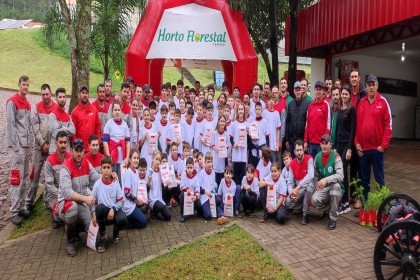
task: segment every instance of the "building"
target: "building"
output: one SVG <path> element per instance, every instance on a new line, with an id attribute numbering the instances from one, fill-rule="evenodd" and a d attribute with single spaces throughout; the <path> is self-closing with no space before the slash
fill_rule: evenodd
<path id="1" fill-rule="evenodd" d="M 409 138 L 420 137 L 420 112 L 416 119 L 416 105 L 420 105 L 420 76 L 418 72 L 420 65 L 420 0 L 322 0 L 317 3 L 298 13 L 298 31 L 297 42 L 298 56 L 312 57 L 311 76 L 311 83 L 315 84 L 315 80 L 323 80 L 327 76 L 344 80 L 348 78 L 349 70 L 355 66 L 360 70 L 362 85 L 368 74 L 376 74 L 379 78 L 379 92 L 385 96 L 390 105 L 393 117 L 393 138 Z M 286 54 L 288 54 L 289 28 L 289 20 L 286 24 Z"/>

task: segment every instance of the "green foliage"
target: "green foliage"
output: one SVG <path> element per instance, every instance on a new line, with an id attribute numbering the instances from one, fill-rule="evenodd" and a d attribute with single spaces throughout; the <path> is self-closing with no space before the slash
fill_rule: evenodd
<path id="1" fill-rule="evenodd" d="M 382 186 L 379 184 L 377 182 L 375 186 L 376 190 L 375 192 L 371 192 L 368 194 L 368 198 L 367 203 L 368 204 L 370 208 L 366 210 L 378 210 L 383 201 L 390 195 L 392 194 L 392 193 L 389 188 L 385 186 L 386 185 Z M 365 207 L 368 208 L 368 206 Z"/>
<path id="2" fill-rule="evenodd" d="M 366 207 L 366 203 L 365 198 L 363 194 L 364 187 L 362 186 L 361 181 L 360 179 L 353 179 L 353 181 L 351 181 L 349 185 L 355 187 L 355 191 L 352 195 L 358 198 L 362 205 L 362 208 L 364 208 Z"/>
<path id="3" fill-rule="evenodd" d="M 134 279 L 146 279 L 150 280 L 157 279 L 238 279 L 294 279 L 291 273 L 280 264 L 273 258 L 257 243 L 245 232 L 237 226 L 231 226 L 225 231 L 190 243 L 183 247 L 172 250 L 167 254 L 133 268 L 119 275 L 113 279 L 129 280 Z"/>
<path id="4" fill-rule="evenodd" d="M 57 0 L 2 0 L 0 3 L 0 20 L 5 18 L 14 19 L 32 19 L 38 22 L 43 22 L 46 9 L 54 4 Z"/>

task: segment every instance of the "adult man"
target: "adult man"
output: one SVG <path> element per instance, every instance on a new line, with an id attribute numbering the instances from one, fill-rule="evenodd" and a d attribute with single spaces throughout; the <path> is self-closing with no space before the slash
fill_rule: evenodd
<path id="1" fill-rule="evenodd" d="M 189 86 L 185 86 L 184 89 L 184 97 L 186 100 L 187 101 L 191 101 L 190 96 L 190 90 Z"/>
<path id="2" fill-rule="evenodd" d="M 337 112 L 340 107 L 340 90 L 338 87 L 334 86 L 333 85 L 331 92 L 332 92 L 331 97 L 332 97 L 331 102 L 331 114 L 332 118 L 331 125 L 331 140 L 332 138 L 333 147 L 335 147 L 336 133 L 336 122 Z"/>
<path id="3" fill-rule="evenodd" d="M 88 140 L 89 142 L 89 152 L 84 155 L 84 159 L 86 159 L 99 174 L 100 172 L 101 164 L 101 160 L 104 155 L 99 152 L 99 147 L 100 147 L 99 143 L 99 139 L 97 135 L 93 134 L 91 135 L 90 135 Z"/>
<path id="4" fill-rule="evenodd" d="M 360 100 L 356 113 L 356 128 L 355 145 L 360 157 L 360 165 L 361 179 L 364 189 L 363 193 L 366 199 L 370 190 L 370 182 L 371 166 L 373 169 L 375 181 L 382 186 L 385 185 L 384 174 L 384 153 L 389 145 L 392 134 L 392 120 L 391 111 L 389 106 L 387 100 L 378 93 L 378 81 L 376 75 L 369 75 L 366 83 L 367 95 Z"/>
<path id="5" fill-rule="evenodd" d="M 182 80 L 178 80 L 177 83 L 177 91 L 175 96 L 174 97 L 174 103 L 176 104 L 176 108 L 179 108 L 179 100 L 184 97 L 183 96 L 184 92 L 183 93 L 184 83 Z"/>
<path id="6" fill-rule="evenodd" d="M 153 99 L 153 96 L 151 94 L 151 89 L 149 85 L 147 84 L 146 83 L 143 87 L 143 96 L 141 100 L 143 107 L 148 107 L 150 103 Z"/>
<path id="7" fill-rule="evenodd" d="M 341 188 L 344 176 L 343 173 L 343 164 L 340 156 L 334 151 L 332 151 L 332 144 L 330 135 L 324 134 L 321 139 L 321 147 L 322 151 L 315 156 L 314 191 L 312 195 L 312 206 L 317 209 L 323 211 L 325 216 L 329 211 L 329 218 L 328 227 L 331 231 L 336 228 L 336 223 L 338 216 L 338 207 L 342 194 L 342 188 Z"/>
<path id="8" fill-rule="evenodd" d="M 296 156 L 296 158 L 292 160 L 289 166 L 289 175 L 287 180 L 288 190 L 289 195 L 286 199 L 286 208 L 293 210 L 302 211 L 301 221 L 303 225 L 306 225 L 308 221 L 309 204 L 309 192 L 307 195 L 307 190 L 311 190 L 313 187 L 312 183 L 314 176 L 314 166 L 312 157 L 308 155 L 304 154 L 303 144 L 302 140 L 298 139 L 294 144 L 294 153 Z"/>
<path id="9" fill-rule="evenodd" d="M 283 99 L 286 104 L 287 107 L 288 105 L 293 99 L 289 94 L 288 90 L 287 92 L 288 84 L 287 79 L 283 77 L 283 78 L 280 79 L 280 100 L 282 100 Z"/>
<path id="10" fill-rule="evenodd" d="M 360 82 L 360 77 L 359 70 L 353 68 L 350 74 L 351 91 L 351 102 L 353 107 L 357 108 L 358 105 L 361 99 L 366 96 L 366 90 L 365 90 Z"/>
<path id="11" fill-rule="evenodd" d="M 109 117 L 108 113 L 110 104 L 106 101 L 106 93 L 104 84 L 99 84 L 97 87 L 97 98 L 92 104 L 96 109 L 99 115 L 101 131 L 103 131 L 104 128 L 107 121 L 108 121 Z"/>
<path id="12" fill-rule="evenodd" d="M 267 103 L 269 98 L 269 94 L 271 93 L 271 86 L 269 82 L 265 82 L 264 85 L 263 99 L 265 103 Z"/>
<path id="13" fill-rule="evenodd" d="M 336 79 L 334 83 L 334 86 L 338 87 L 341 91 L 342 86 L 342 82 L 341 79 Z"/>
<path id="14" fill-rule="evenodd" d="M 328 103 L 330 103 L 331 99 L 332 91 L 332 81 L 331 77 L 327 77 L 324 84 L 326 92 L 325 90 L 325 98 Z"/>
<path id="15" fill-rule="evenodd" d="M 70 115 L 65 111 L 66 99 L 66 92 L 64 88 L 58 88 L 56 91 L 56 102 L 58 106 L 53 110 L 49 116 L 50 133 L 51 133 L 50 139 L 50 143 L 49 152 L 50 154 L 56 151 L 55 140 L 56 136 L 59 131 L 63 131 L 67 133 L 67 137 L 72 137 L 75 133 L 75 127 L 72 120 Z"/>
<path id="16" fill-rule="evenodd" d="M 31 212 L 34 210 L 34 202 L 38 187 L 42 168 L 49 153 L 50 132 L 49 129 L 49 114 L 54 110 L 57 105 L 51 99 L 51 90 L 49 84 L 43 84 L 41 87 L 41 93 L 42 101 L 38 102 L 33 113 L 32 122 L 34 137 L 34 142 L 33 156 L 34 154 L 33 163 L 33 169 L 30 177 L 30 181 L 27 195 L 25 201 L 26 209 Z"/>
<path id="17" fill-rule="evenodd" d="M 266 106 L 263 100 L 261 100 L 260 96 L 261 90 L 261 86 L 259 83 L 255 83 L 252 89 L 252 97 L 250 101 L 250 107 L 249 112 L 252 117 L 255 118 L 255 104 L 258 102 L 260 102 L 262 106 L 262 111 L 264 111 Z"/>
<path id="18" fill-rule="evenodd" d="M 6 101 L 6 114 L 7 118 L 6 129 L 6 144 L 8 148 L 9 158 L 11 158 L 10 186 L 11 204 L 10 213 L 11 211 L 11 222 L 16 225 L 20 225 L 22 221 L 20 217 L 29 217 L 31 213 L 25 208 L 21 206 L 25 198 L 25 191 L 28 183 L 29 175 L 29 162 L 31 158 L 31 149 L 33 145 L 33 138 L 31 118 L 31 106 L 26 97 L 29 90 L 29 77 L 23 74 L 18 81 L 19 90 Z"/>
<path id="19" fill-rule="evenodd" d="M 102 134 L 101 125 L 98 112 L 95 106 L 92 105 L 89 101 L 89 91 L 86 86 L 82 86 L 79 91 L 79 95 L 78 96 L 79 100 L 79 104 L 74 108 L 71 114 L 71 117 L 75 126 L 76 132 L 74 138 L 78 138 L 83 140 L 85 144 L 85 152 L 89 152 L 88 139 L 90 135 L 95 134 L 101 138 L 101 132 Z"/>
<path id="20" fill-rule="evenodd" d="M 91 195 L 90 190 L 95 182 L 101 177 L 87 160 L 83 160 L 84 148 L 84 142 L 80 139 L 73 140 L 72 156 L 63 163 L 60 173 L 60 180 L 57 203 L 57 209 L 59 217 L 66 224 L 67 242 L 67 254 L 74 257 L 76 254 L 75 242 L 79 231 L 88 231 L 91 220 L 95 218 L 91 207 L 95 204 L 95 200 Z"/>
<path id="21" fill-rule="evenodd" d="M 128 102 L 128 98 L 130 94 L 129 88 L 130 88 L 129 84 L 127 83 L 122 83 L 120 89 L 120 94 L 119 92 L 120 98 L 121 112 L 122 118 L 127 124 L 131 132 L 132 126 L 132 116 L 130 103 Z M 110 106 L 108 111 L 108 115 L 111 119 L 112 115 L 112 106 Z M 147 95 L 145 90 L 147 85 L 145 85 L 144 88 L 144 92 L 143 96 L 145 99 Z M 149 88 L 149 93 L 150 91 L 150 86 Z"/>
<path id="22" fill-rule="evenodd" d="M 323 84 L 318 80 L 315 85 L 315 99 L 309 104 L 308 108 L 308 112 L 306 122 L 305 134 L 304 139 L 304 147 L 305 151 L 309 149 L 309 154 L 314 158 L 321 151 L 320 144 L 322 135 L 326 134 L 330 134 L 330 125 L 331 121 L 329 104 L 322 99 Z"/>
<path id="23" fill-rule="evenodd" d="M 71 157 L 71 153 L 66 151 L 68 143 L 68 138 L 66 132 L 62 131 L 59 131 L 56 136 L 55 140 L 55 144 L 57 148 L 55 152 L 48 156 L 48 158 L 46 159 L 44 172 L 45 176 L 45 184 L 44 203 L 47 209 L 51 210 L 51 225 L 54 230 L 60 226 L 60 220 L 56 214 L 54 214 L 57 198 L 60 180 L 60 173 L 62 165 L 65 161 Z"/>
<path id="24" fill-rule="evenodd" d="M 111 104 L 114 102 L 114 96 L 112 92 L 112 81 L 111 79 L 107 79 L 104 81 L 105 89 L 105 95 L 106 95 L 105 99 L 106 103 Z"/>
<path id="25" fill-rule="evenodd" d="M 307 79 L 306 78 L 302 78 L 301 80 L 302 88 L 302 96 L 308 98 L 309 100 L 307 101 L 311 102 L 312 100 L 311 96 L 310 98 L 310 93 L 308 88 L 308 84 L 309 84 Z"/>
<path id="26" fill-rule="evenodd" d="M 296 157 L 295 156 L 294 151 L 295 150 L 294 143 L 299 139 L 303 139 L 305 132 L 307 114 L 309 103 L 306 98 L 302 96 L 303 93 L 298 82 L 295 83 L 296 88 L 294 90 L 295 98 L 288 106 L 286 117 L 285 126 L 285 144 L 287 149 L 291 152 L 292 158 Z"/>

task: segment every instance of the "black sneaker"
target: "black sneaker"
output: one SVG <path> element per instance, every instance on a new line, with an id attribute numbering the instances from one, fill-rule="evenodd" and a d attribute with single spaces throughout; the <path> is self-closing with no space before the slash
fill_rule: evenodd
<path id="1" fill-rule="evenodd" d="M 24 218 L 29 218 L 31 215 L 32 214 L 31 211 L 27 210 L 28 209 L 23 209 L 19 211 L 19 215 Z"/>
<path id="2" fill-rule="evenodd" d="M 57 229 L 60 228 L 61 224 L 59 221 L 52 220 L 51 222 L 51 226 L 53 229 Z"/>
<path id="3" fill-rule="evenodd" d="M 345 209 L 345 205 L 341 203 L 340 203 L 337 210 L 338 215 L 340 215 L 344 214 Z"/>
<path id="4" fill-rule="evenodd" d="M 301 220 L 301 224 L 303 225 L 307 225 L 309 218 L 308 220 L 308 215 L 306 214 L 302 214 Z"/>
<path id="5" fill-rule="evenodd" d="M 12 217 L 11 218 L 10 220 L 14 225 L 19 226 L 22 224 L 22 220 L 19 215 L 16 215 Z"/>
<path id="6" fill-rule="evenodd" d="M 330 219 L 328 225 L 328 229 L 330 230 L 334 230 L 336 227 L 336 221 Z"/>
<path id="7" fill-rule="evenodd" d="M 81 237 L 79 233 L 78 232 L 75 236 L 75 241 L 77 242 L 81 242 Z"/>
<path id="8" fill-rule="evenodd" d="M 76 252 L 75 243 L 67 243 L 67 247 L 66 249 L 68 256 L 72 257 L 76 256 Z"/>
<path id="9" fill-rule="evenodd" d="M 114 225 L 113 234 L 113 241 L 114 243 L 118 243 L 120 240 L 119 229 L 117 229 Z"/>
<path id="10" fill-rule="evenodd" d="M 150 213 L 150 221 L 154 222 L 155 220 L 156 222 L 156 216 L 152 213 Z"/>
<path id="11" fill-rule="evenodd" d="M 185 221 L 185 216 L 183 215 L 181 215 L 179 219 L 179 222 L 184 223 Z"/>
<path id="12" fill-rule="evenodd" d="M 31 212 L 34 212 L 35 208 L 35 206 L 33 205 L 26 205 L 26 209 Z"/>
<path id="13" fill-rule="evenodd" d="M 105 243 L 105 238 L 100 238 L 102 239 L 98 242 L 97 247 L 97 252 L 101 253 L 105 252 L 106 248 L 105 250 L 106 241 Z"/>
<path id="14" fill-rule="evenodd" d="M 323 219 L 327 217 L 328 217 L 329 213 L 329 210 L 324 210 L 326 211 L 323 211 L 322 219 L 323 217 Z"/>
<path id="15" fill-rule="evenodd" d="M 287 210 L 287 215 L 290 215 L 294 213 L 294 209 L 290 208 L 288 209 Z"/>
<path id="16" fill-rule="evenodd" d="M 234 215 L 239 218 L 242 218 L 242 216 L 239 210 L 235 210 Z"/>

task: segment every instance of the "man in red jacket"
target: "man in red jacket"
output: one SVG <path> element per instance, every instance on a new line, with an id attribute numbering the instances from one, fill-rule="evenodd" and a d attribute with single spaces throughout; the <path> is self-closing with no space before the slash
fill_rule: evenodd
<path id="1" fill-rule="evenodd" d="M 306 123 L 306 127 L 304 137 L 304 148 L 306 152 L 309 148 L 309 154 L 314 158 L 321 150 L 320 144 L 321 138 L 324 134 L 330 134 L 330 126 L 331 122 L 330 111 L 330 107 L 328 103 L 323 99 L 323 84 L 321 81 L 317 81 L 315 85 L 315 99 L 309 104 L 308 109 Z"/>
<path id="2" fill-rule="evenodd" d="M 101 139 L 101 125 L 98 112 L 96 108 L 89 102 L 89 91 L 86 86 L 82 86 L 79 91 L 79 104 L 72 110 L 71 117 L 75 127 L 76 132 L 73 139 L 79 138 L 83 140 L 84 144 L 84 151 L 87 152 L 89 151 L 88 140 L 90 135 L 95 134 Z"/>
<path id="3" fill-rule="evenodd" d="M 378 81 L 376 75 L 369 75 L 366 83 L 367 95 L 361 99 L 358 105 L 356 114 L 357 118 L 356 127 L 355 145 L 360 159 L 360 165 L 361 179 L 364 190 L 364 195 L 366 199 L 370 190 L 370 182 L 371 166 L 373 169 L 375 180 L 380 185 L 385 185 L 384 176 L 384 151 L 388 148 L 392 134 L 392 122 L 391 111 L 387 101 L 378 92 Z"/>

